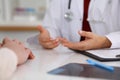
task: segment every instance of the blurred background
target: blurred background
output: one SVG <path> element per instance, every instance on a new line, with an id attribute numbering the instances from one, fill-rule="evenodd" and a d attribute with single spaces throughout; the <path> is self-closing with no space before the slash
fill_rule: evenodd
<path id="1" fill-rule="evenodd" d="M 30 30 L 31 28 L 31 30 L 35 28 L 37 25 L 41 24 L 42 19 L 44 18 L 44 13 L 45 15 L 46 10 L 49 6 L 49 4 L 51 0 L 0 0 L 0 30 L 3 30 L 8 29 L 6 30 L 15 29 L 13 30 L 19 29 L 17 30 L 24 29 L 22 30 L 28 29 Z"/>
<path id="2" fill-rule="evenodd" d="M 39 34 L 39 32 L 36 27 L 40 24 L 41 24 L 42 20 L 44 17 L 46 10 L 49 6 L 49 4 L 51 0 L 0 0 L 0 42 L 2 42 L 3 38 L 6 37 L 10 37 L 12 39 L 18 39 L 23 42 L 25 42 L 27 38 L 31 36 L 32 35 Z"/>

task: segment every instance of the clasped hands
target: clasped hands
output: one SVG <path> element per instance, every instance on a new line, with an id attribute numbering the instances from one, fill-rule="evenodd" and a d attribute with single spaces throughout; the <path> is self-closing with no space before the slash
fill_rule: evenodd
<path id="1" fill-rule="evenodd" d="M 97 49 L 106 48 L 110 48 L 112 44 L 111 43 L 109 39 L 107 37 L 94 34 L 95 33 L 84 31 L 78 31 L 78 34 L 81 36 L 85 37 L 85 40 L 83 41 L 75 42 L 71 42 L 69 41 L 65 38 L 57 37 L 59 38 L 53 39 L 51 38 L 49 33 L 46 29 L 41 26 L 38 26 L 38 30 L 40 31 L 39 37 L 39 41 L 40 45 L 41 45 L 45 48 L 47 49 L 51 49 L 56 47 L 60 44 L 62 44 L 64 46 L 74 50 L 82 50 L 80 51 L 86 50 Z"/>
<path id="2" fill-rule="evenodd" d="M 25 47 L 25 45 L 16 39 L 14 40 L 12 40 L 6 37 L 7 38 L 4 38 L 2 43 L 0 43 L 0 48 L 7 48 L 13 51 L 16 55 L 18 59 L 18 65 L 25 63 L 27 60 L 28 59 L 33 59 L 34 57 L 34 56 L 31 51 L 31 50 Z"/>

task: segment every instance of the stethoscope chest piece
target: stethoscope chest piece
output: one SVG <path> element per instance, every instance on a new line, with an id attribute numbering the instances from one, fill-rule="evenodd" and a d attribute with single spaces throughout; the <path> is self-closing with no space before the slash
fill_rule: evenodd
<path id="1" fill-rule="evenodd" d="M 69 10 L 65 13 L 64 17 L 68 22 L 72 21 L 73 17 L 73 13 Z"/>
<path id="2" fill-rule="evenodd" d="M 73 17 L 73 14 L 70 9 L 71 9 L 71 4 L 72 0 L 69 0 L 68 5 L 68 11 L 64 14 L 64 18 L 67 19 L 65 20 L 69 22 L 72 21 Z"/>

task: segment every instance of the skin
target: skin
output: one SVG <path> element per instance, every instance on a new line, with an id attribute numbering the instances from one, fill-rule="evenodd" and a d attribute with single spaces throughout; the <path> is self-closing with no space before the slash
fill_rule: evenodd
<path id="1" fill-rule="evenodd" d="M 41 26 L 38 26 L 38 29 L 40 33 L 39 36 L 39 40 L 40 46 L 41 44 L 44 48 L 48 49 L 51 49 L 57 47 L 59 44 L 59 38 L 53 39 L 51 38 L 49 32 Z"/>
<path id="2" fill-rule="evenodd" d="M 85 37 L 85 40 L 84 41 L 76 42 L 71 42 L 64 38 L 62 38 L 60 39 L 62 44 L 66 47 L 71 48 L 69 49 L 79 50 L 83 51 L 84 50 L 99 49 L 104 48 L 110 48 L 111 44 L 111 42 L 107 39 L 108 38 L 104 36 L 100 36 L 92 33 L 93 32 L 80 31 L 77 33 L 81 36 Z"/>
<path id="3" fill-rule="evenodd" d="M 12 40 L 8 38 L 4 38 L 3 43 L 2 42 L 0 46 L 2 47 L 0 48 L 5 48 L 3 47 L 11 49 L 13 51 L 14 51 L 18 59 L 18 65 L 25 63 L 28 59 L 29 57 L 29 59 L 33 59 L 34 57 L 30 49 L 26 48 L 24 44 L 17 40 Z"/>
<path id="4" fill-rule="evenodd" d="M 2 45 L 0 42 L 0 47 L 1 49 Z"/>
<path id="5" fill-rule="evenodd" d="M 59 38 L 53 39 L 51 38 L 49 33 L 46 29 L 41 26 L 38 26 L 38 30 L 40 31 L 39 38 L 40 46 L 41 44 L 44 48 L 51 49 L 57 47 L 59 44 L 60 43 L 64 46 L 74 50 L 84 50 L 97 49 L 106 48 L 110 48 L 112 44 L 111 43 L 107 37 L 94 34 L 95 33 L 84 31 L 80 31 L 77 33 L 81 36 L 85 37 L 85 40 L 84 41 L 76 42 L 71 42 L 69 41 L 65 38 Z"/>

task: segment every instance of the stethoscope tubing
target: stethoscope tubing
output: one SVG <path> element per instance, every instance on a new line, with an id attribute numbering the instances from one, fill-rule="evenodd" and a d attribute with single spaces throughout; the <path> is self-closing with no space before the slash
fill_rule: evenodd
<path id="1" fill-rule="evenodd" d="M 69 0 L 68 7 L 69 11 L 71 7 L 71 4 L 72 0 Z"/>
<path id="2" fill-rule="evenodd" d="M 73 14 L 70 9 L 71 9 L 71 1 L 73 0 L 69 0 L 68 5 L 68 10 L 65 14 L 64 17 L 69 23 L 73 18 Z"/>

